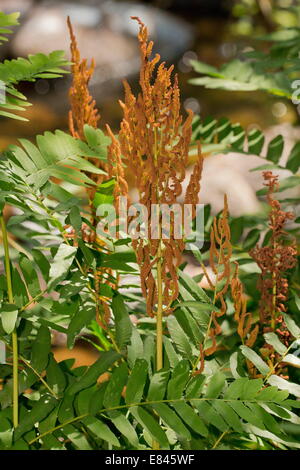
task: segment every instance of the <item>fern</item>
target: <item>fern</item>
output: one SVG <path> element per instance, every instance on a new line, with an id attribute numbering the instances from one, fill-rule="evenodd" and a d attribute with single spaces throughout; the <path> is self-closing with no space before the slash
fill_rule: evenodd
<path id="1" fill-rule="evenodd" d="M 15 183 L 22 183 L 17 186 L 25 191 L 27 187 L 31 187 L 33 191 L 39 189 L 47 183 L 50 178 L 55 177 L 76 185 L 94 185 L 94 183 L 84 172 L 93 172 L 99 174 L 105 173 L 83 157 L 91 157 L 105 160 L 105 151 L 108 140 L 101 131 L 90 128 L 85 131 L 92 133 L 101 140 L 96 147 L 94 143 L 92 148 L 87 144 L 63 132 L 58 130 L 54 133 L 48 132 L 37 137 L 37 145 L 32 144 L 31 142 L 24 139 L 20 139 L 21 147 L 13 145 L 9 147 L 6 153 L 6 160 L 1 162 L 0 169 L 1 174 L 0 181 L 0 185 L 2 179 L 4 191 L 8 178 Z"/>
<path id="2" fill-rule="evenodd" d="M 8 41 L 8 38 L 4 35 L 8 34 L 12 34 L 12 32 L 11 27 L 15 26 L 19 24 L 18 20 L 19 16 L 19 13 L 16 13 L 6 14 L 0 11 L 0 46 L 3 42 Z"/>
<path id="3" fill-rule="evenodd" d="M 193 126 L 193 144 L 199 140 L 202 144 L 202 149 L 204 153 L 222 153 L 235 152 L 241 154 L 259 156 L 262 160 L 262 165 L 252 169 L 254 171 L 272 169 L 288 170 L 291 174 L 280 181 L 279 191 L 298 186 L 300 182 L 300 175 L 298 174 L 300 166 L 300 143 L 296 142 L 290 152 L 284 166 L 279 163 L 285 144 L 282 136 L 277 134 L 265 148 L 265 136 L 259 129 L 252 129 L 248 134 L 239 123 L 232 123 L 226 118 L 216 119 L 209 117 L 202 120 L 198 116 L 194 119 Z M 264 188 L 257 192 L 258 196 L 266 194 L 266 189 Z M 190 156 L 194 155 L 194 150 L 192 147 L 190 151 Z"/>
<path id="4" fill-rule="evenodd" d="M 63 67 L 69 65 L 69 62 L 64 59 L 64 51 L 54 51 L 47 56 L 41 53 L 29 56 L 28 59 L 22 58 L 7 60 L 0 64 L 0 80 L 6 85 L 6 102 L 0 105 L 0 116 L 2 116 L 26 121 L 28 119 L 10 112 L 11 111 L 23 111 L 25 107 L 31 105 L 27 101 L 26 97 L 16 89 L 16 85 L 23 81 L 35 81 L 40 78 L 48 78 L 46 79 L 61 77 L 67 72 Z"/>
<path id="5" fill-rule="evenodd" d="M 77 442 L 73 442 L 76 449 L 88 445 L 88 440 L 82 441 L 83 436 L 96 436 L 116 448 L 122 447 L 124 441 L 137 448 L 143 448 L 138 438 L 138 429 L 140 425 L 152 439 L 156 439 L 164 450 L 170 448 L 169 435 L 168 431 L 172 430 L 179 438 L 188 441 L 202 439 L 205 447 L 209 449 L 212 436 L 225 433 L 232 434 L 237 433 L 243 437 L 260 436 L 293 448 L 300 448 L 300 444 L 281 429 L 280 420 L 299 424 L 300 420 L 291 410 L 291 401 L 287 399 L 288 392 L 279 391 L 275 386 L 264 389 L 262 380 L 242 378 L 227 383 L 224 375 L 219 372 L 208 379 L 204 376 L 190 378 L 188 362 L 184 360 L 179 362 L 169 377 L 169 371 L 159 371 L 150 378 L 148 374 L 148 362 L 143 359 L 137 359 L 130 375 L 125 364 L 113 369 L 110 382 L 102 385 L 98 390 L 92 386 L 92 378 L 97 373 L 103 372 L 118 358 L 113 352 L 104 354 L 102 359 L 89 368 L 84 375 L 63 391 L 65 396 L 60 405 L 60 415 L 53 422 L 53 427 L 44 432 L 43 420 L 58 404 L 53 398 L 47 410 L 43 408 L 43 401 L 36 403 L 28 416 L 25 425 L 20 425 L 15 435 L 16 439 L 21 438 L 28 427 L 39 419 L 39 434 L 30 440 L 29 445 L 39 442 L 47 449 L 47 437 L 51 434 L 50 448 L 61 438 L 69 439 L 71 433 L 77 436 Z M 65 407 L 69 406 L 74 403 L 78 414 L 66 413 Z M 126 394 L 124 399 L 121 392 L 126 386 Z M 162 426 L 156 420 L 158 413 Z"/>
<path id="6" fill-rule="evenodd" d="M 218 70 L 217 68 L 196 60 L 192 60 L 191 64 L 194 70 L 204 77 L 191 79 L 190 83 L 212 89 L 222 89 L 234 91 L 254 91 L 259 90 L 264 91 L 276 96 L 281 96 L 288 99 L 297 98 L 297 94 L 292 85 L 293 81 L 298 78 L 297 72 L 299 71 L 299 58 L 298 53 L 300 41 L 300 28 L 295 27 L 291 28 L 287 28 L 256 38 L 257 49 L 241 54 L 241 59 L 235 59 L 223 65 Z M 258 41 L 267 41 L 273 43 L 267 52 L 259 49 Z"/>
<path id="7" fill-rule="evenodd" d="M 27 98 L 22 93 L 17 90 L 16 85 L 23 81 L 35 81 L 42 78 L 49 79 L 61 77 L 68 72 L 64 67 L 71 64 L 64 57 L 64 51 L 55 51 L 47 55 L 39 53 L 34 55 L 29 55 L 28 59 L 21 58 L 10 60 L 6 60 L 0 64 L 0 82 L 5 91 L 5 102 L 0 101 L 0 116 L 26 121 L 27 119 L 15 113 L 23 111 L 31 104 L 27 102 Z M 2 34 L 9 34 L 13 31 L 9 28 L 19 24 L 17 20 L 20 13 L 14 13 L 7 15 L 0 11 L 0 44 L 8 39 Z"/>

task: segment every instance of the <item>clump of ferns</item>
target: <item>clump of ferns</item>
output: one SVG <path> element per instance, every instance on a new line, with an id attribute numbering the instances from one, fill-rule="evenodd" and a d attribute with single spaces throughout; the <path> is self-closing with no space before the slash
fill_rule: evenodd
<path id="1" fill-rule="evenodd" d="M 278 176 L 269 171 L 265 171 L 263 175 L 267 189 L 267 201 L 270 208 L 269 217 L 269 237 L 268 244 L 264 246 L 257 246 L 249 252 L 253 258 L 261 269 L 258 285 L 260 293 L 259 313 L 260 321 L 260 325 L 262 333 L 272 332 L 276 333 L 280 341 L 287 347 L 291 344 L 292 340 L 291 333 L 287 330 L 283 315 L 287 310 L 286 304 L 288 299 L 289 289 L 288 276 L 288 272 L 296 266 L 297 262 L 297 248 L 295 240 L 291 238 L 284 229 L 287 222 L 294 219 L 293 213 L 282 210 L 280 202 L 274 197 L 274 193 L 278 190 Z M 278 374 L 286 374 L 283 363 L 278 362 L 278 355 L 272 346 L 264 344 L 260 351 L 263 357 L 268 360 L 271 366 L 278 365 L 274 372 Z"/>

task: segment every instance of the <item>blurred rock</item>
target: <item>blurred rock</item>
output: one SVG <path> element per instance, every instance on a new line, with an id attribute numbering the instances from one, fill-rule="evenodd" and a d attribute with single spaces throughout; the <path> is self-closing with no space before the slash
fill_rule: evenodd
<path id="1" fill-rule="evenodd" d="M 41 7 L 34 8 L 29 18 L 21 27 L 13 41 L 12 48 L 14 55 L 20 55 L 24 56 L 41 52 L 47 54 L 54 50 L 65 50 L 68 57 L 70 58 L 69 45 L 69 34 L 67 29 L 66 20 L 69 12 L 72 19 L 73 16 L 72 11 L 62 9 L 60 5 L 47 8 Z M 110 30 L 107 26 L 103 25 L 96 31 L 88 26 L 83 22 L 73 21 L 77 39 L 81 52 L 82 57 L 86 57 L 90 61 L 94 56 L 97 64 L 106 65 L 113 61 L 119 61 L 123 58 L 130 59 L 134 52 L 130 38 L 125 38 L 119 33 Z M 92 9 L 93 17 L 97 18 L 97 9 Z"/>
<path id="2" fill-rule="evenodd" d="M 224 201 L 224 194 L 227 193 L 230 214 L 236 216 L 253 213 L 259 211 L 260 205 L 253 188 L 249 180 L 246 167 L 254 167 L 254 160 L 246 162 L 241 160 L 248 158 L 243 155 L 227 154 L 229 155 L 216 155 L 205 159 L 204 164 L 201 189 L 200 194 L 200 203 L 207 204 L 211 204 L 213 213 L 216 213 L 223 209 Z M 260 160 L 256 165 L 262 164 Z"/>
<path id="3" fill-rule="evenodd" d="M 20 12 L 21 17 L 27 13 L 33 6 L 33 0 L 0 0 L 0 11 L 7 13 Z"/>
<path id="4" fill-rule="evenodd" d="M 0 148 L 2 150 L 9 144 L 15 144 L 18 138 L 23 137 L 29 138 L 37 134 L 43 133 L 45 129 L 50 130 L 58 128 L 64 128 L 67 123 L 67 117 L 62 118 L 45 105 L 39 101 L 33 103 L 33 106 L 26 108 L 26 112 L 20 112 L 19 114 L 26 117 L 29 121 L 27 122 L 16 120 L 2 120 L 1 125 Z"/>
<path id="5" fill-rule="evenodd" d="M 93 93 L 96 99 L 108 93 L 108 86 L 115 86 L 115 82 L 119 85 L 122 79 L 137 73 L 139 68 L 139 58 L 137 38 L 138 24 L 129 17 L 139 15 L 148 27 L 151 37 L 155 42 L 156 50 L 161 54 L 163 59 L 171 61 L 182 54 L 191 43 L 193 36 L 192 29 L 187 23 L 171 14 L 154 7 L 131 2 L 100 1 L 97 5 L 69 2 L 48 1 L 32 8 L 29 15 L 22 24 L 14 38 L 11 45 L 13 56 L 25 56 L 39 52 L 47 53 L 57 49 L 64 50 L 69 57 L 69 36 L 66 23 L 67 16 L 70 16 L 75 30 L 82 57 L 89 59 L 94 58 L 96 63 L 96 69 L 91 85 Z"/>
<path id="6" fill-rule="evenodd" d="M 73 368 L 84 366 L 89 366 L 93 364 L 99 357 L 99 352 L 92 346 L 86 342 L 80 344 L 76 344 L 74 348 L 71 350 L 66 347 L 60 346 L 51 348 L 55 359 L 58 363 L 59 362 L 69 359 L 75 359 L 75 364 L 74 362 Z"/>

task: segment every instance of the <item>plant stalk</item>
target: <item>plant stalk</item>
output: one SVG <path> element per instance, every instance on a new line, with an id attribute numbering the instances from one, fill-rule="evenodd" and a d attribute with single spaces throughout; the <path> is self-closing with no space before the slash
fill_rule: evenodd
<path id="1" fill-rule="evenodd" d="M 161 247 L 160 245 L 158 250 L 157 273 L 157 284 L 158 298 L 156 320 L 156 370 L 158 371 L 163 368 L 163 297 L 162 274 L 161 251 Z"/>
<path id="2" fill-rule="evenodd" d="M 161 244 L 162 230 L 159 222 L 159 237 L 160 239 L 157 254 L 157 263 L 156 267 L 157 269 L 157 300 L 156 323 L 156 372 L 163 368 L 163 291 L 162 268 L 162 253 Z M 158 152 L 158 147 L 157 130 L 155 127 L 154 132 L 154 159 L 157 164 Z M 154 439 L 152 442 L 152 450 L 159 450 L 160 448 L 159 442 Z M 159 195 L 157 189 L 157 197 Z"/>
<path id="3" fill-rule="evenodd" d="M 13 425 L 15 429 L 18 425 L 19 421 L 18 414 L 18 340 L 16 327 L 12 333 L 12 340 L 13 362 Z M 7 282 L 8 300 L 10 304 L 14 304 L 11 269 L 10 260 L 8 238 L 5 221 L 2 213 L 0 217 L 3 245 L 4 247 L 5 265 L 6 276 Z"/>
<path id="4" fill-rule="evenodd" d="M 158 256 L 157 265 L 157 288 L 158 298 L 157 302 L 156 323 L 156 372 L 163 368 L 163 296 L 162 273 L 161 250 L 161 242 L 159 245 L 157 256 Z M 152 444 L 152 450 L 159 450 L 160 448 L 159 442 L 153 439 Z"/>
<path id="5" fill-rule="evenodd" d="M 276 298 L 277 294 L 276 277 L 276 273 L 277 272 L 273 271 L 272 276 L 272 303 L 271 322 L 271 327 L 273 331 L 275 331 L 276 325 Z"/>

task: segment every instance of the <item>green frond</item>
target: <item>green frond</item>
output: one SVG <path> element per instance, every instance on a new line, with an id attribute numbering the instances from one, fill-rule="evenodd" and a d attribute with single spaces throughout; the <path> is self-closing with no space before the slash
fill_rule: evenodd
<path id="1" fill-rule="evenodd" d="M 64 392 L 64 398 L 60 399 L 60 404 L 52 397 L 50 401 L 52 410 L 60 405 L 59 415 L 54 417 L 52 427 L 42 425 L 50 411 L 42 412 L 42 401 L 35 404 L 24 423 L 19 426 L 16 438 L 21 438 L 29 427 L 29 423 L 37 422 L 37 413 L 40 417 L 39 432 L 29 443 L 41 442 L 46 449 L 49 435 L 57 441 L 61 437 L 69 438 L 72 434 L 75 448 L 82 449 L 89 445 L 89 436 L 96 436 L 115 448 L 122 448 L 126 442 L 134 448 L 143 448 L 143 444 L 139 440 L 137 431 L 140 427 L 146 431 L 150 438 L 158 441 L 162 449 L 169 449 L 172 443 L 170 431 L 181 440 L 191 441 L 195 439 L 202 439 L 204 448 L 211 449 L 218 434 L 238 435 L 243 438 L 248 439 L 259 436 L 274 442 L 282 443 L 291 448 L 300 448 L 300 443 L 281 428 L 281 421 L 299 424 L 299 417 L 291 411 L 292 403 L 288 398 L 289 391 L 282 392 L 275 386 L 264 388 L 262 379 L 241 378 L 228 382 L 220 371 L 209 378 L 202 376 L 190 378 L 188 362 L 184 360 L 179 362 L 170 375 L 169 371 L 159 371 L 149 378 L 148 371 L 148 362 L 144 359 L 137 359 L 130 374 L 125 363 L 120 363 L 117 368 L 112 365 L 121 358 L 114 351 L 102 353 L 101 358 L 66 388 L 66 383 L 61 385 L 61 393 Z M 103 384 L 98 388 L 93 385 L 95 378 L 109 369 L 113 366 L 110 381 Z M 46 370 L 46 381 L 51 377 L 51 383 L 58 383 L 61 372 L 60 366 L 52 361 L 56 369 Z M 51 449 L 55 441 L 49 441 Z M 124 398 L 124 386 L 127 392 Z"/>
<path id="2" fill-rule="evenodd" d="M 24 139 L 20 139 L 21 146 L 11 145 L 6 153 L 7 159 L 1 163 L 0 170 L 2 170 L 0 182 L 3 181 L 3 190 L 5 190 L 5 184 L 9 175 L 14 182 L 22 181 L 24 192 L 27 185 L 35 190 L 39 189 L 49 181 L 49 179 L 55 177 L 76 185 L 94 185 L 94 182 L 85 174 L 88 172 L 99 174 L 103 174 L 105 172 L 88 161 L 85 157 L 89 157 L 102 159 L 106 158 L 104 151 L 106 147 L 92 148 L 87 144 L 59 130 L 53 132 L 46 132 L 42 135 L 37 136 L 35 145 L 29 141 Z M 106 144 L 108 139 L 103 135 Z M 98 130 L 93 130 L 95 134 Z"/>
<path id="3" fill-rule="evenodd" d="M 6 99 L 4 103 L 0 103 L 0 116 L 24 120 L 27 119 L 14 113 L 10 110 L 21 112 L 25 107 L 30 105 L 27 101 L 26 97 L 15 88 L 17 84 L 24 81 L 35 81 L 42 78 L 49 79 L 61 77 L 68 72 L 64 67 L 70 64 L 64 57 L 64 51 L 55 51 L 47 55 L 40 53 L 33 55 L 29 55 L 27 59 L 22 58 L 7 60 L 0 64 L 0 81 L 5 85 Z"/>
<path id="4" fill-rule="evenodd" d="M 280 164 L 280 159 L 283 153 L 285 144 L 282 135 L 276 135 L 266 146 L 264 133 L 258 129 L 253 129 L 247 133 L 239 123 L 231 123 L 229 119 L 225 118 L 216 119 L 209 116 L 202 120 L 199 116 L 195 116 L 193 124 L 193 130 L 192 141 L 194 145 L 199 140 L 202 146 L 202 152 L 205 154 L 210 154 L 234 152 L 246 155 L 254 155 L 262 158 L 262 165 L 251 170 L 251 171 L 280 169 L 281 170 L 288 170 L 293 174 L 282 179 L 279 186 L 279 191 L 298 186 L 300 182 L 300 176 L 298 173 L 300 166 L 300 143 L 297 141 L 290 151 L 288 157 L 284 166 Z M 257 192 L 258 196 L 266 194 L 266 187 Z M 190 154 L 191 156 L 197 151 L 191 148 Z"/>
<path id="5" fill-rule="evenodd" d="M 272 74 L 262 72 L 255 63 L 243 61 L 237 59 L 224 65 L 219 69 L 207 65 L 199 61 L 190 61 L 195 71 L 206 76 L 199 78 L 190 79 L 190 83 L 203 86 L 210 89 L 221 89 L 233 91 L 252 91 L 261 90 L 266 91 L 277 96 L 283 96 L 291 99 L 292 91 L 289 82 L 283 72 L 279 72 Z"/>

